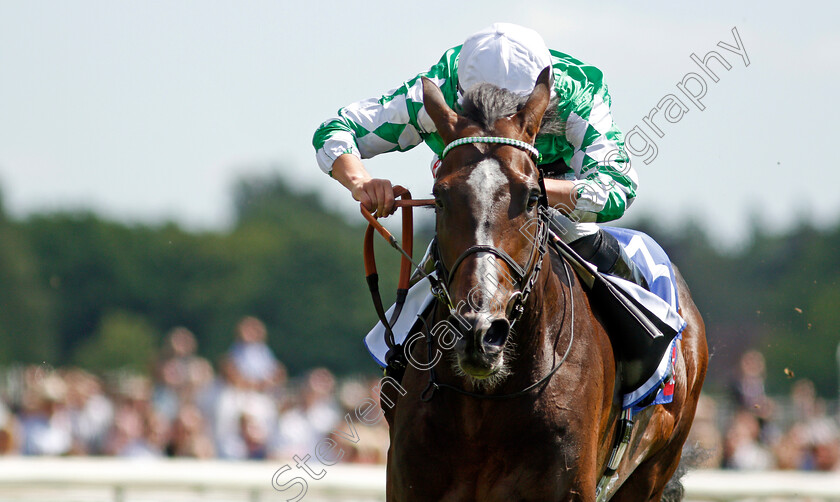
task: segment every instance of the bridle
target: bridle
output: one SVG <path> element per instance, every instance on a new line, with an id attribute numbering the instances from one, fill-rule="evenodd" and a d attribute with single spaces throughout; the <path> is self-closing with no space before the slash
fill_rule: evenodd
<path id="1" fill-rule="evenodd" d="M 432 281 L 432 292 L 436 298 L 447 306 L 452 313 L 456 308 L 448 291 L 457 268 L 470 256 L 479 253 L 489 253 L 504 261 L 516 277 L 519 289 L 505 308 L 505 314 L 512 327 L 524 311 L 524 305 L 537 280 L 547 248 L 549 229 L 548 218 L 546 210 L 547 201 L 542 172 L 537 166 L 542 157 L 538 150 L 529 143 L 511 138 L 478 136 L 459 138 L 446 145 L 440 157 L 441 162 L 452 149 L 466 144 L 485 143 L 502 144 L 517 147 L 529 153 L 539 174 L 539 183 L 541 191 L 540 202 L 537 212 L 537 229 L 532 241 L 533 245 L 528 264 L 523 268 L 504 251 L 491 245 L 475 245 L 462 252 L 448 270 L 439 252 L 437 237 L 433 240 L 431 248 L 439 281 Z"/>
<path id="2" fill-rule="evenodd" d="M 571 276 L 567 262 L 563 259 L 564 270 L 570 289 L 570 296 L 563 302 L 570 305 L 570 336 L 569 343 L 563 355 L 550 371 L 537 381 L 518 391 L 506 394 L 485 394 L 468 391 L 448 384 L 438 382 L 434 366 L 429 369 L 429 382 L 421 394 L 421 400 L 428 403 L 433 397 L 436 389 L 447 389 L 466 396 L 484 400 L 504 400 L 522 397 L 550 380 L 563 364 L 569 355 L 574 339 L 574 302 L 573 291 L 571 287 Z M 434 340 L 426 320 L 421 316 L 420 318 L 424 326 L 428 352 L 428 360 L 432 362 L 434 346 Z M 564 318 L 557 336 L 559 340 L 561 328 L 565 323 Z"/>
<path id="3" fill-rule="evenodd" d="M 453 148 L 463 145 L 477 143 L 493 143 L 513 146 L 529 153 L 538 173 L 538 180 L 541 192 L 537 209 L 537 228 L 533 236 L 533 245 L 528 263 L 523 268 L 504 251 L 493 246 L 485 245 L 473 246 L 462 252 L 449 269 L 441 259 L 436 237 L 432 244 L 432 254 L 435 264 L 435 274 L 427 273 L 412 260 L 412 245 L 413 229 L 411 208 L 418 206 L 428 206 L 434 204 L 433 200 L 412 200 L 409 192 L 401 187 L 394 187 L 396 197 L 400 197 L 397 206 L 403 209 L 403 247 L 399 244 L 395 237 L 377 221 L 365 207 L 361 206 L 361 213 L 368 221 L 364 248 L 366 277 L 377 314 L 385 330 L 385 342 L 389 349 L 386 358 L 389 367 L 401 371 L 406 367 L 404 347 L 396 343 L 392 328 L 400 314 L 407 295 L 411 268 L 429 280 L 432 294 L 437 298 L 438 304 L 446 307 L 451 314 L 457 312 L 448 289 L 455 272 L 468 256 L 479 253 L 489 253 L 504 261 L 517 278 L 519 290 L 514 293 L 505 310 L 506 317 L 512 326 L 523 315 L 526 302 L 538 279 L 549 243 L 556 248 L 558 239 L 550 230 L 547 197 L 542 170 L 538 166 L 541 156 L 537 149 L 529 143 L 505 137 L 482 137 L 462 137 L 448 144 L 440 156 L 441 161 Z M 378 287 L 378 278 L 373 250 L 373 230 L 378 232 L 396 249 L 403 255 L 397 297 L 390 321 L 386 317 Z M 545 376 L 520 391 L 502 395 L 473 393 L 444 383 L 439 383 L 433 365 L 429 370 L 429 383 L 421 395 L 422 401 L 431 401 L 436 389 L 446 389 L 478 399 L 501 400 L 523 396 L 547 382 L 559 369 L 569 355 L 574 339 L 574 297 L 568 263 L 562 259 L 571 297 L 564 298 L 564 303 L 570 305 L 570 337 L 569 344 L 563 356 Z M 433 356 L 434 340 L 422 314 L 419 318 L 423 322 L 430 362 Z M 557 340 L 565 324 L 565 318 L 558 333 Z"/>
<path id="4" fill-rule="evenodd" d="M 549 241 L 549 218 L 546 192 L 542 170 L 537 166 L 542 154 L 530 144 L 522 141 L 501 137 L 468 137 L 455 140 L 446 147 L 440 157 L 441 161 L 454 148 L 462 145 L 478 143 L 495 143 L 517 147 L 529 153 L 539 174 L 538 179 L 541 192 L 537 213 L 537 228 L 533 236 L 533 244 L 528 262 L 523 268 L 505 251 L 490 245 L 475 245 L 462 252 L 448 270 L 440 255 L 436 237 L 432 244 L 432 250 L 438 281 L 432 281 L 432 294 L 453 314 L 457 312 L 448 290 L 457 269 L 471 255 L 481 253 L 491 254 L 505 262 L 513 273 L 518 284 L 518 291 L 514 292 L 505 309 L 505 315 L 512 328 L 524 313 L 527 300 L 539 277 Z M 511 399 L 525 395 L 549 380 L 559 369 L 569 354 L 574 336 L 574 305 L 572 297 L 571 306 L 571 332 L 569 344 L 562 358 L 548 373 L 539 380 L 519 391 L 503 395 L 474 393 L 451 385 L 438 382 L 434 366 L 429 369 L 429 383 L 420 396 L 423 401 L 431 400 L 436 389 L 447 389 L 465 395 L 480 399 L 497 400 Z M 426 337 L 429 361 L 432 361 L 434 341 L 426 321 L 421 317 Z M 571 277 L 565 260 L 563 260 L 564 270 L 571 290 Z"/>
<path id="5" fill-rule="evenodd" d="M 459 266 L 471 255 L 481 253 L 487 253 L 495 256 L 505 262 L 512 272 L 517 283 L 518 289 L 513 295 L 505 310 L 506 316 L 512 327 L 524 312 L 524 306 L 539 276 L 543 260 L 547 250 L 549 224 L 544 210 L 538 209 L 537 214 L 537 229 L 533 238 L 533 244 L 528 262 L 525 267 L 520 266 L 510 255 L 503 250 L 491 245 L 475 245 L 462 252 L 454 262 L 451 268 L 447 268 L 439 252 L 436 237 L 432 244 L 431 250 L 434 261 L 438 279 L 437 283 L 432 285 L 432 294 L 452 311 L 456 309 L 450 297 L 449 290 L 453 278 Z"/>

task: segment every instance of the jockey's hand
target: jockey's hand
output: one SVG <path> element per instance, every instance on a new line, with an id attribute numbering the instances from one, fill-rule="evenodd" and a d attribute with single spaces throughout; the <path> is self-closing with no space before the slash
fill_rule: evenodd
<path id="1" fill-rule="evenodd" d="M 338 157 L 332 165 L 332 176 L 350 190 L 353 198 L 362 203 L 376 218 L 392 214 L 396 208 L 394 201 L 394 193 L 391 181 L 384 179 L 372 178 L 358 158 L 350 154 L 345 154 Z"/>
<path id="2" fill-rule="evenodd" d="M 371 178 L 359 182 L 355 184 L 351 191 L 353 197 L 361 203 L 378 218 L 392 214 L 396 210 L 394 192 L 391 182 L 386 179 Z"/>

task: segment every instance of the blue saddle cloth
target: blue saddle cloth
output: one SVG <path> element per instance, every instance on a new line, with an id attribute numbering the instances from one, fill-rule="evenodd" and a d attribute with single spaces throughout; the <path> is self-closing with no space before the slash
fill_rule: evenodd
<path id="1" fill-rule="evenodd" d="M 627 281 L 607 276 L 615 285 L 620 287 L 660 319 L 667 326 L 676 331 L 676 336 L 661 358 L 656 371 L 641 387 L 625 395 L 623 401 L 623 408 L 633 408 L 634 413 L 650 405 L 670 403 L 673 399 L 674 381 L 673 373 L 676 356 L 676 346 L 687 323 L 679 313 L 679 303 L 677 283 L 671 262 L 666 253 L 650 236 L 637 230 L 615 227 L 601 227 L 606 231 L 613 235 L 633 262 L 640 270 L 648 284 L 649 291 Z M 656 392 L 653 401 L 649 397 Z"/>
<path id="2" fill-rule="evenodd" d="M 615 237 L 636 266 L 640 269 L 649 286 L 650 292 L 659 297 L 677 312 L 679 308 L 676 279 L 671 262 L 666 253 L 651 237 L 640 231 L 625 228 L 604 226 L 603 229 Z"/>

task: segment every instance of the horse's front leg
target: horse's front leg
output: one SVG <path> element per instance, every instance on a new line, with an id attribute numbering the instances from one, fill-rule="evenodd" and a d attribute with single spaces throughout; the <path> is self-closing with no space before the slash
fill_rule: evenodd
<path id="1" fill-rule="evenodd" d="M 571 485 L 568 489 L 568 495 L 561 500 L 592 502 L 596 501 L 596 492 L 598 475 L 597 468 L 597 448 L 591 448 L 591 451 L 586 452 L 578 458 L 578 469 Z"/>

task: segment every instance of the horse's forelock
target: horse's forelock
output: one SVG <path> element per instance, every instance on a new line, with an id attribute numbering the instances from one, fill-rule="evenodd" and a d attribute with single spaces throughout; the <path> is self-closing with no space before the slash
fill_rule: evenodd
<path id="1" fill-rule="evenodd" d="M 486 131 L 491 131 L 496 121 L 513 115 L 525 106 L 529 96 L 520 96 L 506 89 L 501 88 L 489 83 L 482 83 L 472 88 L 465 94 L 459 114 L 477 123 Z M 554 96 L 550 101 L 547 109 L 543 117 L 538 135 L 558 135 L 564 132 L 564 122 L 557 113 L 559 98 Z"/>

